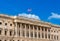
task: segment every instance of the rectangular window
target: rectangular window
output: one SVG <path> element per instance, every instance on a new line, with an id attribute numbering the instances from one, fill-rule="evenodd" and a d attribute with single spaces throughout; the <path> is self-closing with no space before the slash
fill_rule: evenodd
<path id="1" fill-rule="evenodd" d="M 30 25 L 30 28 L 33 29 L 33 25 Z"/>
<path id="2" fill-rule="evenodd" d="M 0 41 L 2 41 L 1 39 Z"/>
<path id="3" fill-rule="evenodd" d="M 7 35 L 7 30 L 5 30 L 5 35 Z"/>
<path id="4" fill-rule="evenodd" d="M 42 32 L 44 30 L 43 26 L 42 28 Z"/>
<path id="5" fill-rule="evenodd" d="M 31 37 L 33 37 L 33 32 L 31 32 Z"/>
<path id="6" fill-rule="evenodd" d="M 19 29 L 18 35 L 20 36 L 20 31 Z"/>
<path id="7" fill-rule="evenodd" d="M 29 25 L 27 23 L 26 25 L 27 29 L 29 29 Z"/>
<path id="8" fill-rule="evenodd" d="M 0 34 L 1 36 L 1 31 L 3 30 L 0 30 Z"/>
<path id="9" fill-rule="evenodd" d="M 0 25 L 2 25 L 2 22 L 0 22 Z"/>
<path id="10" fill-rule="evenodd" d="M 37 32 L 35 32 L 35 37 L 37 37 Z"/>
<path id="11" fill-rule="evenodd" d="M 45 31 L 47 31 L 47 27 L 45 27 Z"/>
<path id="12" fill-rule="evenodd" d="M 29 32 L 27 32 L 27 37 L 29 37 Z"/>
<path id="13" fill-rule="evenodd" d="M 40 26 L 38 26 L 38 30 L 40 30 Z"/>
<path id="14" fill-rule="evenodd" d="M 37 26 L 35 24 L 34 29 L 37 30 Z"/>
<path id="15" fill-rule="evenodd" d="M 24 29 L 25 28 L 25 24 L 23 22 L 22 24 L 22 28 Z"/>
<path id="16" fill-rule="evenodd" d="M 45 35 L 45 38 L 47 38 L 47 32 Z"/>
<path id="17" fill-rule="evenodd" d="M 10 36 L 12 36 L 12 31 L 10 31 Z"/>
<path id="18" fill-rule="evenodd" d="M 38 33 L 38 37 L 40 38 L 40 33 Z"/>
<path id="19" fill-rule="evenodd" d="M 48 34 L 48 38 L 50 39 L 50 34 Z"/>

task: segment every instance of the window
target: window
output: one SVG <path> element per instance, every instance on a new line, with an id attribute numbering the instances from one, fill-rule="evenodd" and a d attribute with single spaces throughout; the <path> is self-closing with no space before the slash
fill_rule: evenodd
<path id="1" fill-rule="evenodd" d="M 30 28 L 33 29 L 33 25 L 30 25 Z"/>
<path id="2" fill-rule="evenodd" d="M 2 41 L 1 39 L 0 41 Z"/>
<path id="3" fill-rule="evenodd" d="M 29 37 L 29 32 L 27 32 L 27 37 Z"/>
<path id="4" fill-rule="evenodd" d="M 0 26 L 2 23 L 3 22 L 0 22 Z"/>
<path id="5" fill-rule="evenodd" d="M 12 24 L 9 25 L 12 26 Z"/>
<path id="6" fill-rule="evenodd" d="M 50 39 L 50 34 L 48 34 L 48 38 Z"/>
<path id="7" fill-rule="evenodd" d="M 19 41 L 19 40 L 18 39 L 18 41 Z"/>
<path id="8" fill-rule="evenodd" d="M 42 32 L 44 30 L 43 26 L 42 28 Z"/>
<path id="9" fill-rule="evenodd" d="M 27 29 L 29 29 L 29 25 L 27 23 L 26 25 Z"/>
<path id="10" fill-rule="evenodd" d="M 2 34 L 2 30 L 0 28 L 0 36 Z"/>
<path id="11" fill-rule="evenodd" d="M 5 35 L 7 35 L 7 30 L 5 30 Z"/>
<path id="12" fill-rule="evenodd" d="M 12 31 L 10 31 L 10 36 L 12 36 Z"/>
<path id="13" fill-rule="evenodd" d="M 38 37 L 40 38 L 40 33 L 38 33 Z"/>
<path id="14" fill-rule="evenodd" d="M 7 41 L 6 39 L 5 41 Z"/>
<path id="15" fill-rule="evenodd" d="M 23 22 L 22 24 L 22 28 L 24 29 L 25 28 L 25 24 Z"/>
<path id="16" fill-rule="evenodd" d="M 47 31 L 47 27 L 45 27 L 45 31 Z"/>
<path id="17" fill-rule="evenodd" d="M 37 37 L 37 33 L 35 31 L 35 37 Z"/>
<path id="18" fill-rule="evenodd" d="M 37 26 L 35 24 L 34 29 L 37 30 Z"/>
<path id="19" fill-rule="evenodd" d="M 33 37 L 33 32 L 31 32 L 31 37 Z"/>
<path id="20" fill-rule="evenodd" d="M 45 38 L 47 38 L 47 32 L 45 35 Z"/>
<path id="21" fill-rule="evenodd" d="M 13 41 L 14 41 L 14 40 L 13 39 Z"/>
<path id="22" fill-rule="evenodd" d="M 48 29 L 48 32 L 50 32 L 50 29 Z"/>
<path id="23" fill-rule="evenodd" d="M 18 35 L 20 36 L 20 29 Z"/>
<path id="24" fill-rule="evenodd" d="M 38 30 L 40 30 L 40 26 L 39 25 Z"/>
<path id="25" fill-rule="evenodd" d="M 7 25 L 7 23 L 4 24 Z"/>

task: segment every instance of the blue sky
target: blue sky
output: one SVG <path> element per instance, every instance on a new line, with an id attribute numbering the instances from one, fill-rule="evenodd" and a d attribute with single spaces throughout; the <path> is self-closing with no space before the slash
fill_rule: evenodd
<path id="1" fill-rule="evenodd" d="M 32 10 L 30 13 L 35 15 L 39 16 L 41 20 L 53 23 L 54 24 L 59 24 L 60 26 L 60 0 L 0 0 L 0 14 L 4 14 L 13 15 L 18 15 L 20 13 L 27 13 L 28 15 L 29 12 L 26 10 L 29 8 L 33 9 Z"/>

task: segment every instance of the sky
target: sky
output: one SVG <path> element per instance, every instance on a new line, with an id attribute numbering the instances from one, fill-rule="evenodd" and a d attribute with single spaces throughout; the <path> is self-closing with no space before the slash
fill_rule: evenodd
<path id="1" fill-rule="evenodd" d="M 51 22 L 49 23 L 60 25 L 60 0 L 0 0 L 0 14 L 6 14 L 11 15 L 15 16 L 14 15 L 22 14 L 26 14 L 29 15 L 27 16 L 32 15 L 29 17 L 34 16 L 33 18 L 37 18 L 36 17 L 41 20 L 47 22 Z M 27 10 L 30 9 L 30 12 Z"/>

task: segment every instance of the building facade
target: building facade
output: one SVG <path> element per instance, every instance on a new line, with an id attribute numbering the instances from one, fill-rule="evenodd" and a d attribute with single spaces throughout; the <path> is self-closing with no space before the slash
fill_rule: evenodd
<path id="1" fill-rule="evenodd" d="M 2 14 L 0 14 L 0 41 L 60 41 L 60 26 L 51 24 L 51 23 L 44 22 L 39 20 L 31 19 L 23 17 L 15 16 L 10 16 Z"/>

